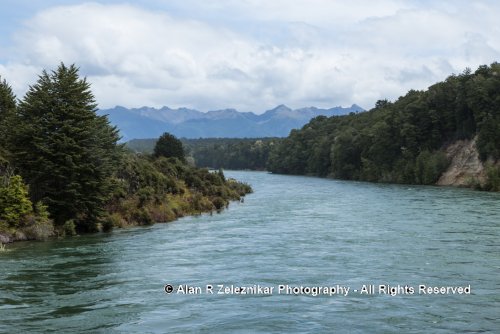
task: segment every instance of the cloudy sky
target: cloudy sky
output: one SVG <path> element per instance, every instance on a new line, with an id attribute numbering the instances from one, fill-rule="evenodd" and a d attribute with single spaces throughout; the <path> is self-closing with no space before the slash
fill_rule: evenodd
<path id="1" fill-rule="evenodd" d="M 119 105 L 130 107 L 151 106 L 190 107 L 204 111 L 227 108 L 260 113 L 279 104 L 296 108 L 315 105 L 319 107 L 348 106 L 354 103 L 370 109 L 378 99 L 387 98 L 393 100 L 410 89 L 423 89 L 453 73 L 461 73 L 467 66 L 474 70 L 479 65 L 500 61 L 500 2 L 496 0 L 377 0 L 174 0 L 102 1 L 90 2 L 71 0 L 0 0 L 0 75 L 8 81 L 20 99 L 29 85 L 35 82 L 42 69 L 55 69 L 60 62 L 75 63 L 89 80 L 100 107 L 107 108 Z"/>

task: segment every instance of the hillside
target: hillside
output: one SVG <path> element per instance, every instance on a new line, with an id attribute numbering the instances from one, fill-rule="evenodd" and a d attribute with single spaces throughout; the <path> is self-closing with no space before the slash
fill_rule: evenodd
<path id="1" fill-rule="evenodd" d="M 239 112 L 234 109 L 215 110 L 204 113 L 196 110 L 184 108 L 172 109 L 165 107 L 158 109 L 146 107 L 131 109 L 117 106 L 111 109 L 98 110 L 100 115 L 107 115 L 111 123 L 119 128 L 123 141 L 141 138 L 158 138 L 163 132 L 168 132 L 178 137 L 191 138 L 229 138 L 286 137 L 292 129 L 300 128 L 312 118 L 322 115 L 326 116 L 343 115 L 364 110 L 355 104 L 350 107 L 336 107 L 328 109 L 321 109 L 313 107 L 297 109 L 293 110 L 283 105 L 278 106 L 259 115 L 249 112 Z"/>
<path id="2" fill-rule="evenodd" d="M 378 101 L 375 108 L 367 112 L 329 118 L 322 116 L 314 118 L 300 130 L 295 130 L 271 151 L 267 166 L 268 170 L 276 173 L 327 176 L 340 179 L 417 184 L 445 184 L 471 186 L 487 190 L 500 190 L 500 170 L 497 162 L 500 157 L 500 64 L 494 63 L 490 66 L 481 66 L 473 73 L 468 69 L 461 74 L 448 77 L 445 81 L 434 84 L 425 91 L 412 90 L 394 102 Z"/>

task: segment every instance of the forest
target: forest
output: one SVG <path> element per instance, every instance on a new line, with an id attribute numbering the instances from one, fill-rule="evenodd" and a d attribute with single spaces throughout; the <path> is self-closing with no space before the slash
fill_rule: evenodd
<path id="1" fill-rule="evenodd" d="M 280 142 L 281 138 L 265 137 L 267 138 L 247 138 L 243 139 L 235 138 L 195 139 L 187 140 L 186 145 L 197 166 L 216 168 L 234 169 L 239 170 L 243 169 L 256 170 L 265 170 L 271 149 Z"/>
<path id="2" fill-rule="evenodd" d="M 267 164 L 267 170 L 275 173 L 311 175 L 349 180 L 357 180 L 413 184 L 434 184 L 442 173 L 448 166 L 449 162 L 442 149 L 447 145 L 461 139 L 475 139 L 480 158 L 486 165 L 488 177 L 486 183 L 478 184 L 471 180 L 471 185 L 485 190 L 500 191 L 500 168 L 497 162 L 500 157 L 500 63 L 494 63 L 489 66 L 482 65 L 474 73 L 469 69 L 458 75 L 451 75 L 445 81 L 434 84 L 424 91 L 412 90 L 395 101 L 379 100 L 373 109 L 362 113 L 330 117 L 317 117 L 313 119 L 300 130 L 292 130 L 289 136 L 282 141 L 271 150 Z"/>
<path id="3" fill-rule="evenodd" d="M 283 138 L 271 137 L 266 137 L 262 138 L 208 138 L 190 139 L 182 138 L 180 139 L 184 147 L 189 160 L 198 167 L 205 167 L 217 169 L 221 168 L 239 170 L 265 170 L 270 150 Z M 145 153 L 152 153 L 155 145 L 158 139 L 135 139 L 126 143 L 126 146 L 134 152 Z"/>
<path id="4" fill-rule="evenodd" d="M 45 239 L 52 236 L 72 235 L 83 232 L 109 231 L 115 227 L 123 227 L 129 225 L 144 225 L 172 220 L 182 216 L 222 210 L 232 200 L 238 200 L 252 190 L 250 186 L 225 177 L 222 171 L 214 172 L 193 167 L 186 160 L 182 144 L 178 139 L 166 133 L 157 141 L 153 154 L 140 154 L 132 153 L 119 143 L 118 130 L 109 124 L 107 117 L 96 115 L 97 106 L 88 82 L 80 77 L 76 65 L 67 66 L 62 64 L 53 72 L 44 71 L 22 99 L 18 101 L 7 81 L 0 77 L 0 181 L 0 242 L 31 239 Z"/>
<path id="5" fill-rule="evenodd" d="M 349 180 L 412 184 L 434 184 L 451 163 L 444 151 L 445 147 L 461 139 L 474 139 L 481 159 L 486 166 L 487 178 L 485 183 L 472 179 L 468 181 L 470 187 L 483 190 L 500 191 L 500 166 L 498 162 L 500 155 L 500 64 L 494 63 L 489 66 L 482 65 L 474 73 L 469 69 L 458 75 L 451 75 L 445 81 L 434 84 L 424 91 L 412 90 L 395 101 L 379 100 L 373 109 L 365 112 L 329 117 L 321 116 L 314 118 L 301 129 L 293 130 L 287 138 L 258 138 L 236 139 L 224 138 L 182 139 L 190 158 L 197 166 L 217 168 L 265 170 L 275 173 L 318 176 Z M 157 139 L 132 140 L 126 145 L 133 150 L 151 152 Z"/>

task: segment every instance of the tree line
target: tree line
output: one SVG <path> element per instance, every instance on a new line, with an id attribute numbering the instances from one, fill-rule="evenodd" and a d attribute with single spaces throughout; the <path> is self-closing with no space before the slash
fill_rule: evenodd
<path id="1" fill-rule="evenodd" d="M 157 144 L 154 154 L 132 154 L 120 144 L 118 130 L 110 124 L 106 116 L 97 116 L 97 105 L 89 84 L 84 77 L 80 79 L 77 66 L 62 64 L 53 72 L 43 71 L 34 85 L 30 86 L 22 100 L 18 101 L 6 79 L 0 79 L 0 232 L 14 235 L 20 239 L 44 238 L 51 235 L 108 230 L 116 226 L 151 223 L 155 221 L 167 221 L 183 215 L 221 209 L 231 200 L 237 199 L 251 191 L 250 186 L 226 179 L 223 174 L 195 168 L 186 163 L 182 144 L 173 136 L 165 134 Z"/>
<path id="2" fill-rule="evenodd" d="M 414 184 L 434 184 L 450 164 L 443 148 L 460 139 L 475 139 L 479 154 L 487 169 L 487 181 L 480 184 L 478 180 L 470 180 L 471 186 L 486 190 L 500 191 L 500 172 L 498 161 L 500 157 L 500 64 L 494 63 L 489 66 L 481 66 L 473 73 L 469 68 L 459 75 L 451 75 L 445 81 L 434 84 L 424 91 L 411 90 L 395 101 L 379 100 L 373 109 L 365 112 L 333 117 L 320 116 L 313 119 L 301 129 L 293 130 L 287 138 L 264 138 L 236 139 L 224 138 L 182 139 L 196 165 L 217 168 L 266 170 L 276 173 L 306 175 L 352 180 Z M 151 151 L 156 139 L 133 140 L 127 144 L 131 149 Z"/>
<path id="3" fill-rule="evenodd" d="M 451 75 L 445 81 L 434 84 L 424 91 L 411 90 L 405 95 L 393 102 L 382 100 L 378 101 L 373 109 L 367 112 L 327 118 L 322 116 L 314 118 L 300 130 L 292 130 L 290 135 L 272 149 L 267 164 L 267 169 L 272 172 L 290 174 L 303 174 L 321 176 L 328 176 L 341 179 L 416 184 L 434 184 L 450 163 L 441 148 L 459 139 L 476 139 L 476 144 L 481 160 L 487 163 L 488 179 L 486 183 L 478 186 L 487 190 L 500 190 L 500 169 L 493 163 L 500 158 L 500 64 L 494 63 L 489 66 L 482 65 L 474 73 L 469 69 L 458 75 Z"/>
<path id="4" fill-rule="evenodd" d="M 487 181 L 480 184 L 478 180 L 470 180 L 470 185 L 485 190 L 500 190 L 500 171 L 496 162 L 500 156 L 500 64 L 494 63 L 489 66 L 482 65 L 474 73 L 469 69 L 458 75 L 451 75 L 445 81 L 434 84 L 424 91 L 411 90 L 395 101 L 381 100 L 370 111 L 342 116 L 325 117 L 320 116 L 313 119 L 301 129 L 292 131 L 287 138 L 264 138 L 242 139 L 214 138 L 183 140 L 196 165 L 216 168 L 268 170 L 276 173 L 310 175 L 350 180 L 415 184 L 434 184 L 450 164 L 443 148 L 460 139 L 475 139 L 479 154 L 487 169 Z M 135 149 L 152 149 L 156 139 L 132 141 L 129 146 Z"/>
<path id="5" fill-rule="evenodd" d="M 206 167 L 216 169 L 222 168 L 226 169 L 245 170 L 243 169 L 256 170 L 265 170 L 271 149 L 283 138 L 271 137 L 263 138 L 208 138 L 190 139 L 182 138 L 180 139 L 185 149 L 188 161 L 199 167 Z M 153 152 L 157 139 L 135 139 L 126 143 L 126 146 L 134 152 L 149 153 Z"/>
<path id="6" fill-rule="evenodd" d="M 280 138 L 212 138 L 208 139 L 189 139 L 185 141 L 185 145 L 197 166 L 204 167 L 232 169 L 236 169 L 265 170 L 271 149 L 279 142 Z"/>

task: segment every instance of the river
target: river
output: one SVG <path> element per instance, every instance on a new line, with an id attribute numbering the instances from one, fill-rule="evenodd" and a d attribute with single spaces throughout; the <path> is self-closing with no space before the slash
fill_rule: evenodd
<path id="1" fill-rule="evenodd" d="M 43 242 L 23 242 L 10 245 L 0 255 L 0 332 L 11 333 L 43 332 L 66 333 L 86 332 L 99 333 L 331 333 L 429 333 L 500 332 L 500 194 L 441 187 L 391 185 L 339 181 L 308 177 L 274 175 L 263 172 L 229 172 L 225 175 L 250 183 L 255 191 L 241 203 L 232 203 L 228 209 L 219 214 L 186 217 L 174 222 Z M 423 294 L 423 287 L 452 287 L 444 294 Z M 163 292 L 167 284 L 172 285 L 172 294 Z M 237 287 L 247 287 L 244 294 Z"/>

